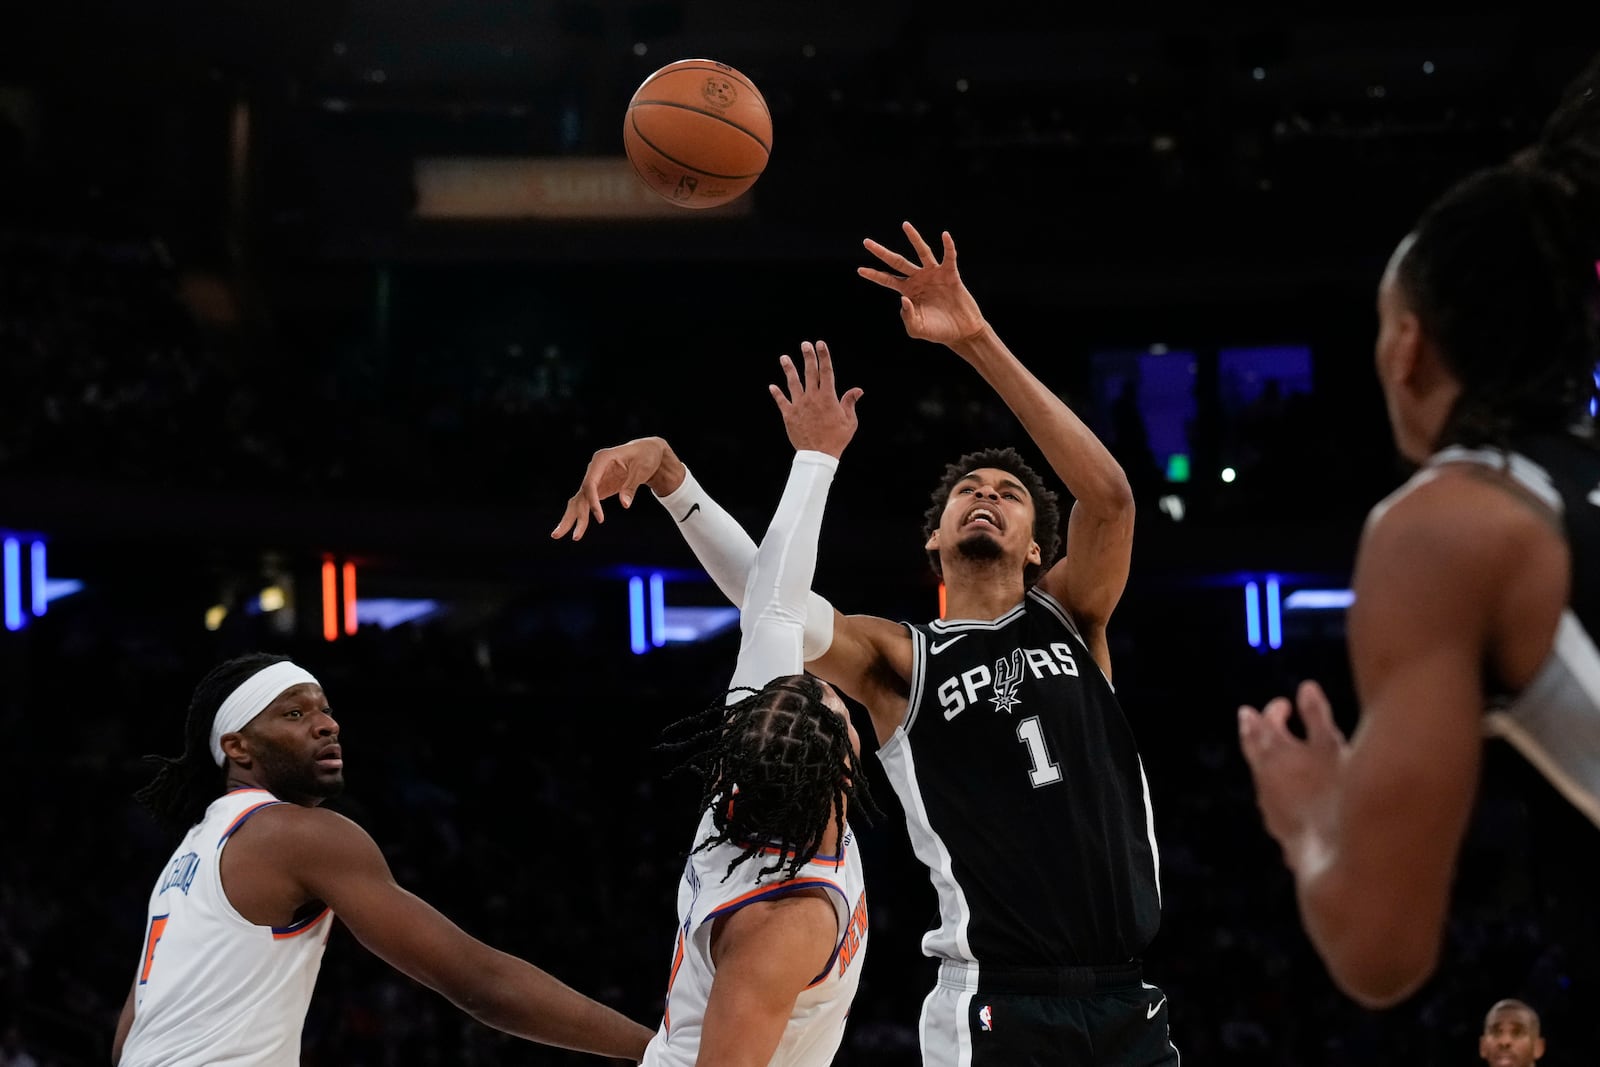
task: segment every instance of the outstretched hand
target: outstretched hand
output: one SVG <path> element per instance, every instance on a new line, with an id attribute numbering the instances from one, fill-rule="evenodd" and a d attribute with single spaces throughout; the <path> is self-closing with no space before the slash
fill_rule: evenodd
<path id="1" fill-rule="evenodd" d="M 639 486 L 655 477 L 672 454 L 665 440 L 658 437 L 646 437 L 596 451 L 587 467 L 579 488 L 568 500 L 562 517 L 550 535 L 558 540 L 571 531 L 573 541 L 581 540 L 591 520 L 602 524 L 605 520 L 601 501 L 616 495 L 624 508 L 630 507 Z"/>
<path id="2" fill-rule="evenodd" d="M 1238 710 L 1241 747 L 1255 781 L 1257 800 L 1268 831 L 1284 849 L 1286 862 L 1296 870 L 1333 839 L 1342 769 L 1349 743 L 1334 721 L 1327 695 L 1315 681 L 1305 681 L 1298 687 L 1295 706 L 1285 696 L 1273 699 L 1260 711 L 1246 705 Z M 1298 739 L 1288 728 L 1289 717 L 1296 707 L 1307 731 L 1305 740 Z"/>
<path id="3" fill-rule="evenodd" d="M 787 380 L 788 396 L 779 385 L 770 385 L 769 390 L 780 410 L 790 442 L 796 450 L 815 450 L 839 458 L 857 430 L 856 402 L 864 395 L 861 388 L 850 388 L 841 398 L 837 393 L 830 352 L 824 341 L 802 343 L 801 348 L 804 365 L 804 383 L 788 355 L 780 356 L 780 362 Z"/>
<path id="4" fill-rule="evenodd" d="M 973 338 L 985 328 L 986 323 L 977 303 L 960 278 L 955 247 L 949 231 L 942 232 L 943 260 L 936 259 L 932 249 L 909 221 L 901 225 L 920 263 L 914 263 L 904 256 L 869 238 L 864 241 L 864 247 L 895 273 L 868 267 L 857 268 L 860 276 L 899 293 L 901 297 L 901 316 L 909 336 L 952 346 Z"/>

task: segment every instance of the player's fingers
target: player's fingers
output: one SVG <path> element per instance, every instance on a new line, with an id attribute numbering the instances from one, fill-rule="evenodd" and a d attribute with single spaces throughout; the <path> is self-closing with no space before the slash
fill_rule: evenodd
<path id="1" fill-rule="evenodd" d="M 819 386 L 820 373 L 818 355 L 815 346 L 810 342 L 803 342 L 801 348 L 804 365 L 804 386 L 808 393 L 816 391 Z"/>
<path id="2" fill-rule="evenodd" d="M 799 375 L 790 357 L 786 354 L 780 356 L 780 365 L 783 370 L 787 386 L 787 395 L 791 401 L 801 395 L 802 391 Z"/>
<path id="3" fill-rule="evenodd" d="M 916 272 L 919 268 L 903 255 L 887 247 L 872 239 L 868 238 L 863 243 L 865 248 L 877 258 L 892 269 L 908 275 Z"/>
<path id="4" fill-rule="evenodd" d="M 569 499 L 561 517 L 552 531 L 550 536 L 554 539 L 561 539 L 576 522 L 573 500 Z"/>
<path id="5" fill-rule="evenodd" d="M 900 314 L 908 330 L 912 329 L 919 324 L 919 315 L 914 303 L 907 297 L 902 294 Z"/>
<path id="6" fill-rule="evenodd" d="M 769 384 L 768 389 L 770 394 L 773 398 L 777 405 L 781 415 L 785 418 L 787 418 L 792 405 L 784 394 L 783 390 L 775 384 Z"/>
<path id="7" fill-rule="evenodd" d="M 1275 734 L 1288 735 L 1288 721 L 1293 709 L 1292 702 L 1286 697 L 1277 697 L 1270 701 L 1262 710 L 1262 724 Z"/>
<path id="8" fill-rule="evenodd" d="M 1260 725 L 1260 713 L 1252 707 L 1241 706 L 1237 713 L 1241 749 L 1248 763 L 1254 767 L 1260 755 L 1263 742 Z"/>
<path id="9" fill-rule="evenodd" d="M 924 267 L 933 267 L 939 265 L 931 249 L 925 240 L 910 222 L 906 221 L 902 223 L 902 228 L 911 242 L 914 250 L 919 260 Z"/>
<path id="10" fill-rule="evenodd" d="M 1308 738 L 1312 740 L 1342 742 L 1344 738 L 1333 718 L 1331 704 L 1321 686 L 1313 680 L 1302 681 L 1297 691 L 1297 703 L 1299 714 L 1306 725 Z"/>
<path id="11" fill-rule="evenodd" d="M 944 254 L 943 265 L 954 267 L 957 256 L 956 248 L 952 237 L 949 231 L 942 231 L 942 238 L 943 248 Z"/>
<path id="12" fill-rule="evenodd" d="M 825 341 L 819 340 L 814 344 L 818 359 L 820 387 L 824 390 L 827 396 L 832 397 L 837 395 L 837 390 L 831 354 Z"/>
<path id="13" fill-rule="evenodd" d="M 858 387 L 853 387 L 842 396 L 840 402 L 846 413 L 853 423 L 856 419 L 856 404 L 864 395 L 864 391 Z"/>

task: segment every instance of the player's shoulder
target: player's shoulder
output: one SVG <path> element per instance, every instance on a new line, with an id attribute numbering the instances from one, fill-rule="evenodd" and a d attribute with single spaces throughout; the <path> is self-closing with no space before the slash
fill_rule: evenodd
<path id="1" fill-rule="evenodd" d="M 230 847 L 239 847 L 287 861 L 326 851 L 337 851 L 371 845 L 371 838 L 360 826 L 345 816 L 326 808 L 281 801 L 266 805 L 252 814 L 248 821 L 240 825 L 234 835 Z"/>
<path id="2" fill-rule="evenodd" d="M 1493 576 L 1499 565 L 1516 561 L 1542 543 L 1561 537 L 1552 512 L 1507 478 L 1479 464 L 1450 463 L 1424 469 L 1371 510 L 1362 535 L 1361 555 L 1364 561 L 1381 562 L 1424 572 L 1456 571 L 1465 579 Z"/>

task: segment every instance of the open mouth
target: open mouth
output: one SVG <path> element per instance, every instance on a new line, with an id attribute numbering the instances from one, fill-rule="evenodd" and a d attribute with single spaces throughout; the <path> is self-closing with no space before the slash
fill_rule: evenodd
<path id="1" fill-rule="evenodd" d="M 997 511 L 986 506 L 979 506 L 969 511 L 963 520 L 962 529 L 968 528 L 998 532 L 1004 527 Z"/>
<path id="2" fill-rule="evenodd" d="M 323 750 L 317 754 L 316 763 L 318 767 L 327 770 L 339 770 L 343 768 L 342 751 L 337 745 Z"/>

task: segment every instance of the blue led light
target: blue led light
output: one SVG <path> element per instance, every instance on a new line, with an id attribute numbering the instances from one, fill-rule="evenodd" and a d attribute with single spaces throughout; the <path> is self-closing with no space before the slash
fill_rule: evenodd
<path id="1" fill-rule="evenodd" d="M 1269 646 L 1273 649 L 1281 649 L 1282 641 L 1280 588 L 1278 576 L 1268 576 L 1266 583 L 1267 637 Z"/>
<path id="2" fill-rule="evenodd" d="M 4 615 L 6 628 L 11 631 L 20 630 L 23 624 L 21 593 L 20 542 L 15 538 L 5 538 L 3 545 Z"/>
<path id="3" fill-rule="evenodd" d="M 648 647 L 645 629 L 644 581 L 640 576 L 634 576 L 629 579 L 630 633 L 631 650 L 635 654 L 644 654 Z"/>
<path id="4" fill-rule="evenodd" d="M 1253 648 L 1259 648 L 1261 644 L 1261 626 L 1258 584 L 1254 581 L 1250 581 L 1245 584 L 1245 599 L 1247 638 L 1249 645 Z"/>
<path id="5" fill-rule="evenodd" d="M 31 545 L 31 605 L 33 616 L 43 616 L 46 612 L 49 599 L 47 593 L 46 554 L 45 542 L 35 540 Z"/>
<path id="6" fill-rule="evenodd" d="M 650 632 L 651 644 L 655 647 L 662 647 L 666 642 L 666 634 L 664 592 L 664 578 L 660 572 L 651 573 L 649 582 Z"/>

